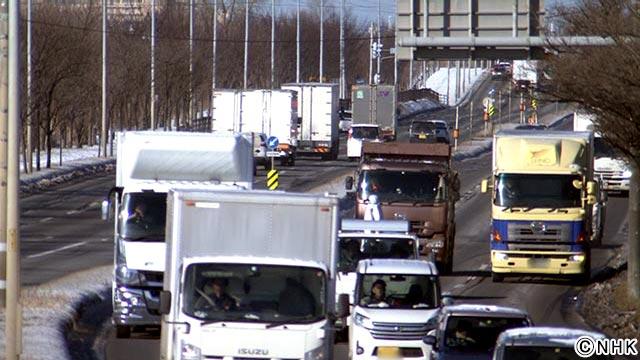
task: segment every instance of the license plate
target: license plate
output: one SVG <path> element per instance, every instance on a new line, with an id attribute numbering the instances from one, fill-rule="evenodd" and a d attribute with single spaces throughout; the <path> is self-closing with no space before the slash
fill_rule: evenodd
<path id="1" fill-rule="evenodd" d="M 394 358 L 399 358 L 400 356 L 400 348 L 396 347 L 378 347 L 377 356 L 379 358 L 387 358 L 385 359 Z"/>
<path id="2" fill-rule="evenodd" d="M 419 134 L 418 138 L 421 139 L 426 139 L 427 137 L 427 135 L 425 134 Z"/>
<path id="3" fill-rule="evenodd" d="M 535 268 L 544 268 L 548 267 L 549 263 L 549 259 L 541 258 L 534 258 L 530 260 L 530 266 L 534 267 Z"/>

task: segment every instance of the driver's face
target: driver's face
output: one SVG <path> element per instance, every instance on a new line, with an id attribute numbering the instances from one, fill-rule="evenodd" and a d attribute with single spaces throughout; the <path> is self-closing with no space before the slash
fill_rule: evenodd
<path id="1" fill-rule="evenodd" d="M 219 296 L 223 293 L 223 289 L 221 285 L 216 283 L 214 283 L 212 287 L 212 289 L 213 293 L 217 296 Z"/>
<path id="2" fill-rule="evenodd" d="M 381 285 L 377 284 L 379 285 L 375 285 L 372 289 L 373 294 L 378 298 L 382 298 L 384 296 L 385 292 L 385 287 Z"/>

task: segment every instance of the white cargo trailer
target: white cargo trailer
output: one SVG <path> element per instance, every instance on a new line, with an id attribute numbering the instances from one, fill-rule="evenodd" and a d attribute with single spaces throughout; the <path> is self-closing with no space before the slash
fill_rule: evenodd
<path id="1" fill-rule="evenodd" d="M 219 134 L 145 131 L 141 132 L 122 132 L 117 134 L 116 186 L 111 190 L 103 205 L 103 217 L 106 221 L 114 213 L 114 240 L 113 319 L 119 337 L 128 337 L 133 327 L 140 326 L 160 325 L 159 294 L 162 288 L 165 254 L 165 215 L 167 191 L 172 188 L 227 189 L 251 189 L 253 181 L 253 161 L 251 144 L 241 136 L 228 133 Z"/>
<path id="2" fill-rule="evenodd" d="M 260 191 L 231 192 L 225 191 L 178 191 L 171 191 L 168 198 L 166 275 L 161 300 L 161 310 L 163 314 L 161 342 L 161 359 L 210 358 L 227 358 L 250 357 L 277 359 L 320 359 L 331 358 L 333 342 L 333 322 L 348 312 L 348 296 L 341 297 L 341 314 L 335 311 L 336 252 L 339 211 L 337 198 L 313 195 Z"/>
<path id="3" fill-rule="evenodd" d="M 296 91 L 298 95 L 298 113 L 300 126 L 297 134 L 298 144 L 298 153 L 302 153 L 316 155 L 321 155 L 324 160 L 336 160 L 339 153 L 339 88 L 337 84 L 327 83 L 299 83 L 295 84 L 285 84 L 280 87 L 283 89 Z"/>

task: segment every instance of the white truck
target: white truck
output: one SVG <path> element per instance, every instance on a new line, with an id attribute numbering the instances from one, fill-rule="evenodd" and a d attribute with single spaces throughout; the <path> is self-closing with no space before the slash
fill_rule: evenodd
<path id="1" fill-rule="evenodd" d="M 140 131 L 142 132 L 121 132 L 117 134 L 116 184 L 102 204 L 103 220 L 114 219 L 114 247 L 113 314 L 112 318 L 118 337 L 129 337 L 132 329 L 160 325 L 159 294 L 162 289 L 165 254 L 165 241 L 166 198 L 169 188 L 230 189 L 251 189 L 253 181 L 253 162 L 250 144 L 242 136 L 229 134 L 222 135 L 198 133 Z"/>
<path id="2" fill-rule="evenodd" d="M 631 171 L 628 163 L 622 157 L 619 152 L 606 142 L 600 133 L 594 131 L 593 122 L 594 115 L 583 111 L 574 112 L 574 117 L 573 121 L 574 127 L 574 131 L 590 131 L 594 132 L 594 170 L 596 178 L 602 179 L 602 189 L 606 191 L 619 191 L 628 192 L 630 185 Z"/>
<path id="3" fill-rule="evenodd" d="M 369 259 L 358 262 L 354 307 L 351 317 L 351 324 L 349 328 L 349 359 L 400 358 L 426 358 L 430 355 L 431 347 L 425 344 L 422 339 L 437 325 L 437 315 L 441 305 L 441 298 L 439 278 L 435 263 L 419 260 L 378 259 Z"/>
<path id="4" fill-rule="evenodd" d="M 334 301 L 337 235 L 339 216 L 338 197 L 263 191 L 228 192 L 220 191 L 178 191 L 170 192 L 168 199 L 167 250 L 166 255 L 167 271 L 161 296 L 161 309 L 163 314 L 161 340 L 161 359 L 229 359 L 236 358 L 305 359 L 330 359 L 333 348 L 333 322 L 348 313 L 348 296 L 342 296 L 340 310 L 336 312 Z"/>
<path id="5" fill-rule="evenodd" d="M 538 83 L 539 61 L 535 60 L 514 60 L 512 68 L 512 81 L 515 88 L 520 91 L 527 91 L 530 89 L 535 89 Z"/>
<path id="6" fill-rule="evenodd" d="M 217 132 L 221 131 L 245 133 L 252 132 L 261 133 L 278 138 L 279 144 L 277 150 L 280 154 L 281 165 L 294 165 L 298 146 L 297 131 L 298 116 L 297 111 L 297 95 L 295 91 L 285 90 L 247 90 L 219 89 L 214 92 L 213 100 L 212 125 L 212 131 Z"/>
<path id="7" fill-rule="evenodd" d="M 327 83 L 300 83 L 296 84 L 285 84 L 281 86 L 282 89 L 296 91 L 298 95 L 298 114 L 300 127 L 298 131 L 298 153 L 302 153 L 321 156 L 323 160 L 336 160 L 339 153 L 339 88 L 337 84 Z"/>

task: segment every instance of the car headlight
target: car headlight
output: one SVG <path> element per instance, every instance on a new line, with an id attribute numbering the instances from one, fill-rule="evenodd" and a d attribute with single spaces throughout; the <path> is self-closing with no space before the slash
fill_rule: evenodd
<path id="1" fill-rule="evenodd" d="M 441 240 L 437 240 L 433 241 L 427 241 L 425 245 L 428 248 L 440 248 L 444 247 L 444 242 Z"/>
<path id="2" fill-rule="evenodd" d="M 372 324 L 369 318 L 359 313 L 355 313 L 353 320 L 355 325 L 360 326 L 366 328 L 371 328 Z"/>
<path id="3" fill-rule="evenodd" d="M 325 359 L 325 351 L 324 346 L 321 346 L 307 352 L 305 352 L 305 360 L 321 360 Z"/>
<path id="4" fill-rule="evenodd" d="M 181 360 L 201 360 L 202 358 L 202 353 L 200 348 L 192 344 L 182 341 L 181 348 Z"/>
<path id="5" fill-rule="evenodd" d="M 629 178 L 633 175 L 632 174 L 631 170 L 625 170 L 622 175 L 623 178 Z"/>

